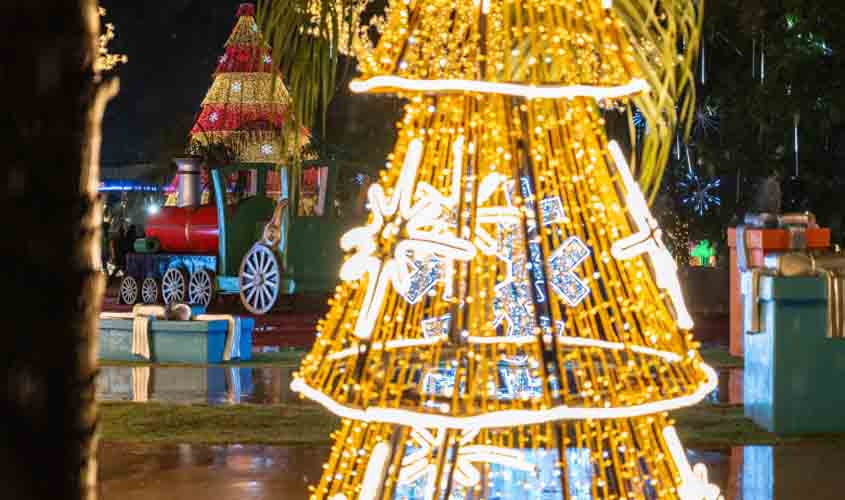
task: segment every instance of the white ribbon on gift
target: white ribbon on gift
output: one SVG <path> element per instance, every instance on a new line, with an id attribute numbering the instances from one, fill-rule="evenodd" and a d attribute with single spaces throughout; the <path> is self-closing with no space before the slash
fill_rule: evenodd
<path id="1" fill-rule="evenodd" d="M 232 315 L 224 314 L 201 314 L 192 318 L 192 320 L 203 321 L 212 321 L 223 320 L 227 321 L 227 333 L 223 356 L 223 361 L 229 361 L 233 358 L 241 358 L 240 347 L 241 319 Z"/>
<path id="2" fill-rule="evenodd" d="M 166 315 L 166 307 L 157 305 L 145 305 L 139 304 L 134 306 L 132 312 L 126 313 L 117 313 L 105 312 L 100 314 L 100 319 L 131 319 L 133 323 L 131 353 L 150 360 L 149 331 L 150 319 L 164 319 Z"/>

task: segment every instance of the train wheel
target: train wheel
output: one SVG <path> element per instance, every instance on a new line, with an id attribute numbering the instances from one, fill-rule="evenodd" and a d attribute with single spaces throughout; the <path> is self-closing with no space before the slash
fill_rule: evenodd
<path id="1" fill-rule="evenodd" d="M 119 300 L 122 304 L 133 305 L 137 303 L 138 297 L 138 282 L 134 277 L 127 275 L 123 277 L 120 283 L 119 294 Z"/>
<path id="2" fill-rule="evenodd" d="M 246 309 L 254 314 L 265 314 L 275 305 L 279 292 L 281 279 L 279 262 L 274 252 L 271 248 L 259 243 L 254 245 L 250 251 L 246 254 L 241 263 L 239 275 L 239 285 L 241 301 Z"/>
<path id="3" fill-rule="evenodd" d="M 208 307 L 212 301 L 215 293 L 215 280 L 214 273 L 206 269 L 200 269 L 191 274 L 188 289 L 189 303 Z"/>
<path id="4" fill-rule="evenodd" d="M 144 304 L 154 304 L 158 303 L 161 296 L 159 280 L 151 276 L 144 279 L 141 288 L 141 298 Z"/>
<path id="5" fill-rule="evenodd" d="M 188 281 L 188 276 L 185 270 L 175 267 L 170 267 L 165 273 L 162 278 L 162 296 L 165 304 L 167 305 L 184 302 L 187 296 Z"/>

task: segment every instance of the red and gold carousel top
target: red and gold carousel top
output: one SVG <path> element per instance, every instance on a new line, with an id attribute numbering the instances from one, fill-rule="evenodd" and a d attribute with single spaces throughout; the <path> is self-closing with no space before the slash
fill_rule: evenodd
<path id="1" fill-rule="evenodd" d="M 233 156 L 232 161 L 243 163 L 280 163 L 287 153 L 304 145 L 308 139 L 308 131 L 304 128 L 293 124 L 290 97 L 280 75 L 275 71 L 269 45 L 265 42 L 256 22 L 254 4 L 241 4 L 237 13 L 238 21 L 225 46 L 225 53 L 220 57 L 212 85 L 202 103 L 202 109 L 191 131 L 192 147 L 221 144 L 227 147 Z"/>

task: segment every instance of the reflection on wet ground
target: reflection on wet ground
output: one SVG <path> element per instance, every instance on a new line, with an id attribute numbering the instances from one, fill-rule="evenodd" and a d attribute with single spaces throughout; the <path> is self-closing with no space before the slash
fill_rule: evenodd
<path id="1" fill-rule="evenodd" d="M 102 401 L 152 401 L 178 403 L 199 403 L 212 405 L 245 403 L 256 404 L 292 404 L 301 401 L 289 388 L 296 366 L 248 367 L 166 367 L 102 366 L 97 381 L 97 398 Z"/>
<path id="2" fill-rule="evenodd" d="M 313 449 L 302 447 L 168 445 L 164 446 L 143 446 L 102 444 L 99 451 L 99 482 L 100 498 L 106 500 L 155 500 L 167 498 L 186 500 L 198 499 L 233 500 L 269 499 L 279 500 L 307 500 L 308 485 L 318 480 L 322 464 L 328 453 L 327 448 Z"/>
<path id="3" fill-rule="evenodd" d="M 837 471 L 845 456 L 845 449 L 833 446 L 750 446 L 733 448 L 720 453 L 697 454 L 691 452 L 689 457 L 707 463 L 712 478 L 721 488 L 726 500 L 831 500 L 844 498 L 842 492 L 845 487 L 845 477 Z"/>
<path id="4" fill-rule="evenodd" d="M 328 448 L 249 446 L 207 446 L 187 445 L 143 446 L 103 444 L 99 452 L 101 498 L 108 500 L 141 500 L 165 498 L 177 498 L 184 500 L 214 498 L 218 500 L 268 499 L 303 500 L 308 499 L 307 486 L 318 480 L 323 461 L 328 455 Z M 838 470 L 845 457 L 845 450 L 829 446 L 777 447 L 758 446 L 716 451 L 688 451 L 690 461 L 707 463 L 711 480 L 721 488 L 726 500 L 841 500 L 845 478 Z"/>
<path id="5" fill-rule="evenodd" d="M 102 366 L 97 384 L 97 398 L 103 401 L 152 401 L 178 403 L 199 403 L 212 405 L 245 403 L 254 404 L 289 404 L 301 401 L 289 388 L 296 366 L 275 366 L 240 368 L 236 367 L 166 367 Z M 719 370 L 719 385 L 708 398 L 708 402 L 724 404 L 742 404 L 743 378 L 742 369 Z"/>
<path id="6" fill-rule="evenodd" d="M 101 445 L 99 458 L 101 499 L 141 500 L 162 498 L 199 499 L 267 499 L 304 500 L 308 498 L 307 486 L 318 479 L 323 461 L 328 455 L 328 448 L 249 446 L 154 445 L 146 446 L 106 443 Z M 845 460 L 845 450 L 831 446 L 738 447 L 717 451 L 688 450 L 691 463 L 704 462 L 708 467 L 710 480 L 721 488 L 726 500 L 829 500 L 845 498 L 845 474 L 840 474 L 838 469 Z M 298 404 L 301 400 L 289 388 L 295 366 L 237 367 L 149 367 L 102 366 L 96 390 L 99 400 L 151 401 L 212 404 Z M 710 403 L 742 404 L 742 369 L 721 370 L 718 388 L 707 398 Z"/>

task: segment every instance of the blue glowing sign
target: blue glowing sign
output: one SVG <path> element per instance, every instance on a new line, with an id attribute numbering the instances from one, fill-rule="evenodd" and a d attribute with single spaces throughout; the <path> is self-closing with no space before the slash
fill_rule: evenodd
<path id="1" fill-rule="evenodd" d="M 158 192 L 162 190 L 161 186 L 153 184 L 147 184 L 134 181 L 130 181 L 122 180 L 118 181 L 110 180 L 101 181 L 98 190 L 100 192 L 128 192 L 132 191 L 149 192 Z"/>

